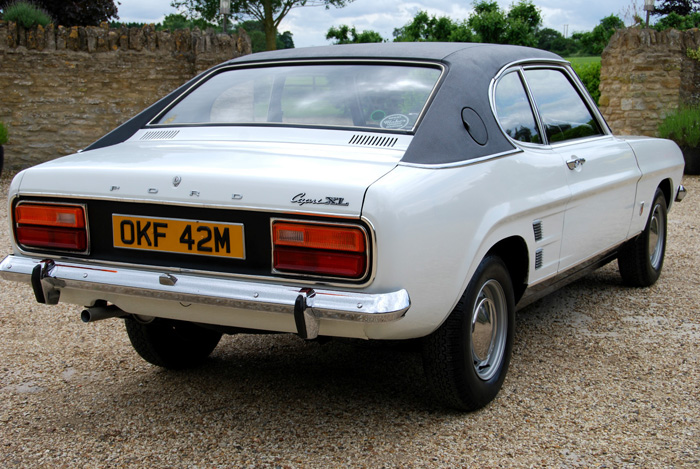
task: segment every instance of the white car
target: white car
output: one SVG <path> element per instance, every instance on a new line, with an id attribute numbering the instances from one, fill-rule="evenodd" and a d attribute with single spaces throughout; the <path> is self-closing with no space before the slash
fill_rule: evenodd
<path id="1" fill-rule="evenodd" d="M 20 172 L 10 186 L 9 203 L 14 250 L 0 265 L 3 278 L 31 283 L 38 302 L 84 304 L 83 321 L 122 317 L 134 348 L 147 361 L 166 368 L 192 367 L 207 358 L 225 332 L 287 332 L 310 340 L 320 336 L 388 340 L 422 339 L 426 374 L 438 397 L 448 405 L 465 410 L 479 409 L 496 397 L 507 371 L 514 338 L 514 311 L 615 258 L 625 283 L 635 286 L 651 286 L 660 274 L 664 258 L 668 209 L 686 193 L 681 185 L 684 159 L 675 143 L 657 138 L 616 138 L 568 63 L 552 53 L 527 48 L 481 44 L 394 43 L 297 49 L 249 55 L 220 65 L 200 75 L 82 151 Z"/>

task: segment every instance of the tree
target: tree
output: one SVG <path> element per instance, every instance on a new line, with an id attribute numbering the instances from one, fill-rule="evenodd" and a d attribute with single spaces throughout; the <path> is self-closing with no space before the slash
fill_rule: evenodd
<path id="1" fill-rule="evenodd" d="M 286 31 L 280 35 L 278 32 L 277 39 L 277 49 L 292 49 L 295 47 L 293 39 L 293 35 L 290 31 Z"/>
<path id="2" fill-rule="evenodd" d="M 263 26 L 267 50 L 275 50 L 277 46 L 277 32 L 279 25 L 284 18 L 293 8 L 309 6 L 343 7 L 354 0 L 231 0 L 231 10 L 237 18 L 246 18 L 260 21 Z M 171 5 L 176 8 L 186 10 L 190 16 L 199 16 L 209 21 L 213 21 L 217 18 L 219 7 L 219 0 L 172 0 Z"/>
<path id="3" fill-rule="evenodd" d="M 687 16 L 693 12 L 697 12 L 700 11 L 700 1 L 696 0 L 663 0 L 660 6 L 654 10 L 653 15 L 667 15 L 673 13 L 682 16 Z"/>
<path id="4" fill-rule="evenodd" d="M 101 22 L 119 18 L 117 14 L 117 9 L 114 0 L 32 0 L 31 3 L 44 10 L 52 17 L 54 23 L 58 25 L 69 26 L 98 26 Z M 5 7 L 15 2 L 15 0 L 0 0 L 0 10 L 4 10 Z"/>
<path id="5" fill-rule="evenodd" d="M 507 15 L 506 20 L 507 25 L 505 37 L 505 43 L 534 47 L 537 45 L 537 38 L 536 34 L 542 21 L 542 17 L 539 9 L 534 6 L 530 1 L 520 1 L 519 3 L 512 6 Z"/>
<path id="6" fill-rule="evenodd" d="M 571 39 L 565 37 L 559 32 L 550 28 L 545 28 L 538 31 L 537 36 L 537 48 L 549 51 L 563 56 L 567 56 L 574 52 L 575 45 Z"/>
<path id="7" fill-rule="evenodd" d="M 522 45 L 533 47 L 537 45 L 537 33 L 542 21 L 541 11 L 530 0 L 521 0 L 517 3 L 514 3 L 507 13 L 500 9 L 496 1 L 482 1 L 474 3 L 474 13 L 468 18 L 468 26 L 475 32 L 479 42 Z"/>
<path id="8" fill-rule="evenodd" d="M 700 12 L 695 12 L 685 16 L 681 16 L 674 12 L 672 12 L 655 23 L 653 28 L 660 31 L 673 28 L 681 31 L 696 28 L 700 28 Z"/>
<path id="9" fill-rule="evenodd" d="M 202 30 L 211 29 L 215 29 L 215 25 L 202 18 L 190 19 L 181 14 L 170 14 L 165 17 L 163 23 L 156 25 L 156 30 L 168 30 L 172 31 L 180 29 L 192 29 L 196 27 Z"/>
<path id="10" fill-rule="evenodd" d="M 419 11 L 411 22 L 400 28 L 393 29 L 394 42 L 471 42 L 473 39 L 473 34 L 465 22 L 461 23 L 456 22 L 447 17 L 442 17 L 438 18 L 434 15 L 430 16 L 424 11 Z"/>
<path id="11" fill-rule="evenodd" d="M 539 9 L 528 0 L 521 0 L 517 3 L 514 3 L 507 13 L 500 9 L 497 2 L 482 1 L 474 3 L 474 11 L 467 22 L 470 28 L 474 30 L 479 42 L 489 42 L 495 44 L 513 44 L 533 47 L 537 45 L 537 32 L 542 22 L 542 15 Z"/>
<path id="12" fill-rule="evenodd" d="M 252 53 L 264 51 L 266 50 L 266 40 L 263 26 L 260 21 L 244 21 L 233 27 L 236 29 L 240 28 L 244 29 L 248 34 L 251 40 Z M 294 48 L 293 36 L 291 32 L 287 31 L 281 34 L 277 33 L 276 44 L 276 49 L 285 49 Z"/>
<path id="13" fill-rule="evenodd" d="M 335 27 L 330 27 L 326 35 L 326 39 L 329 40 L 333 39 L 335 44 L 368 43 L 378 43 L 385 42 L 385 40 L 377 31 L 367 30 L 357 33 L 356 28 L 345 25 L 342 25 L 337 28 Z"/>
<path id="14" fill-rule="evenodd" d="M 474 3 L 474 13 L 469 17 L 467 25 L 476 33 L 478 42 L 493 43 L 503 43 L 507 22 L 505 13 L 500 9 L 496 1 L 489 2 L 484 1 Z"/>
<path id="15" fill-rule="evenodd" d="M 599 24 L 590 32 L 576 34 L 572 36 L 579 39 L 584 52 L 591 55 L 601 55 L 608 43 L 610 39 L 617 29 L 623 29 L 625 26 L 623 21 L 617 15 L 611 15 L 602 19 Z"/>

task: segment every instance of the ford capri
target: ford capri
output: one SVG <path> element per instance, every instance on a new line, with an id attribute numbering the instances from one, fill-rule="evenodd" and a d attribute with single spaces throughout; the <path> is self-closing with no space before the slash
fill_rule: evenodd
<path id="1" fill-rule="evenodd" d="M 249 55 L 226 62 L 201 74 L 83 150 L 20 172 L 10 185 L 9 206 L 13 251 L 0 264 L 2 278 L 29 283 L 39 304 L 80 304 L 83 322 L 122 317 L 133 348 L 148 362 L 164 368 L 193 367 L 207 358 L 225 333 L 292 333 L 308 340 L 332 337 L 379 340 L 414 340 L 421 344 L 427 381 L 442 404 L 469 412 L 494 400 L 507 374 L 514 340 L 515 312 L 552 291 L 615 259 L 624 283 L 637 288 L 654 284 L 664 263 L 668 210 L 684 197 L 682 153 L 674 143 L 656 138 L 615 136 L 568 62 L 553 53 L 517 46 L 459 43 L 395 43 L 295 49 Z"/>

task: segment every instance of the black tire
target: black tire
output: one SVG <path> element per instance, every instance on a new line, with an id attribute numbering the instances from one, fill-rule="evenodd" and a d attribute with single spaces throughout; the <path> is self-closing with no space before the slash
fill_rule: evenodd
<path id="1" fill-rule="evenodd" d="M 200 364 L 210 355 L 220 340 L 222 334 L 189 322 L 157 318 L 148 323 L 140 322 L 131 317 L 125 317 L 125 324 L 126 330 L 133 347 L 142 358 L 150 363 L 164 368 L 173 369 L 189 368 Z"/>
<path id="2" fill-rule="evenodd" d="M 646 226 L 643 232 L 633 239 L 625 243 L 621 248 L 618 255 L 618 266 L 624 283 L 629 286 L 638 287 L 646 287 L 654 284 L 659 277 L 663 266 L 666 246 L 667 220 L 667 206 L 665 196 L 661 190 L 657 189 Z"/>
<path id="3" fill-rule="evenodd" d="M 502 385 L 508 370 L 513 344 L 515 320 L 513 286 L 507 267 L 498 256 L 488 255 L 481 262 L 462 297 L 446 321 L 432 334 L 423 340 L 423 357 L 426 376 L 437 398 L 445 404 L 460 410 L 473 411 L 483 407 L 495 398 Z"/>

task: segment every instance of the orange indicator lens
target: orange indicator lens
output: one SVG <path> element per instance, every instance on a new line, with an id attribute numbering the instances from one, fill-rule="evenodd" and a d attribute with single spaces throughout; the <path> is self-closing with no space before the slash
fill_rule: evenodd
<path id="1" fill-rule="evenodd" d="M 21 204 L 16 207 L 15 212 L 15 222 L 21 225 L 36 225 L 71 228 L 85 228 L 85 221 L 82 207 L 76 207 L 56 205 L 45 205 Z"/>
<path id="2" fill-rule="evenodd" d="M 365 239 L 364 232 L 358 228 L 342 226 L 330 226 L 309 224 L 285 223 L 275 223 L 273 226 L 273 236 L 274 244 L 278 246 L 290 246 L 351 252 L 365 252 Z"/>

